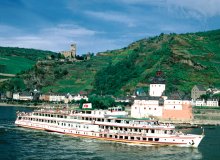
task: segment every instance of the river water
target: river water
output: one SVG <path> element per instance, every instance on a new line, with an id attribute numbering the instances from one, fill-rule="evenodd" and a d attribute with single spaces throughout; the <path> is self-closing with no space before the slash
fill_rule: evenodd
<path id="1" fill-rule="evenodd" d="M 210 127 L 205 127 L 205 132 L 206 136 L 203 140 L 198 148 L 172 147 L 164 147 L 142 146 L 132 145 L 94 140 L 83 138 L 79 138 L 53 133 L 49 133 L 47 132 L 21 128 L 14 125 L 17 111 L 30 111 L 33 109 L 18 107 L 0 107 L 0 160 L 60 160 L 64 159 L 77 160 L 82 160 L 86 159 L 91 160 L 130 160 L 140 160 L 144 159 L 151 160 L 170 160 L 179 159 L 189 160 L 193 159 L 218 160 L 220 159 L 220 126 Z M 186 131 L 193 133 L 201 133 L 201 129 L 195 128 Z"/>

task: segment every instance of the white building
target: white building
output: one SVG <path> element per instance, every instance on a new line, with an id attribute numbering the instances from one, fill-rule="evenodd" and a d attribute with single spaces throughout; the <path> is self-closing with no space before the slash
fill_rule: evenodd
<path id="1" fill-rule="evenodd" d="M 33 94 L 28 92 L 23 92 L 19 93 L 13 93 L 12 97 L 14 100 L 29 101 L 33 100 Z"/>
<path id="2" fill-rule="evenodd" d="M 54 102 L 60 102 L 65 100 L 65 95 L 50 95 L 49 97 L 49 101 Z"/>
<path id="3" fill-rule="evenodd" d="M 165 90 L 165 84 L 150 84 L 150 91 L 149 95 L 154 97 L 158 97 L 162 96 L 162 95 Z"/>
<path id="4" fill-rule="evenodd" d="M 88 97 L 86 96 L 84 96 L 79 94 L 77 95 L 71 96 L 70 98 L 71 102 L 72 100 L 77 101 L 81 100 L 82 99 L 86 99 L 84 100 L 88 101 Z"/>
<path id="5" fill-rule="evenodd" d="M 137 118 L 148 117 L 152 116 L 156 116 L 161 117 L 163 112 L 162 113 L 163 109 L 163 106 L 159 106 L 159 100 L 134 100 L 134 104 L 131 107 L 131 116 Z"/>
<path id="6" fill-rule="evenodd" d="M 15 100 L 19 100 L 19 96 L 20 98 L 19 93 L 13 93 L 13 99 Z"/>
<path id="7" fill-rule="evenodd" d="M 206 102 L 203 98 L 202 100 L 200 99 L 199 99 L 195 101 L 195 106 L 203 106 L 214 107 L 218 107 L 219 105 L 219 103 L 217 99 L 208 99 Z"/>
<path id="8" fill-rule="evenodd" d="M 168 101 L 168 99 L 164 101 L 164 109 L 173 110 L 182 110 L 183 101 L 181 100 L 171 100 L 169 99 Z"/>
<path id="9" fill-rule="evenodd" d="M 155 117 L 166 119 L 176 119 L 189 120 L 193 118 L 192 112 L 191 101 L 189 100 L 183 100 L 176 96 L 175 94 L 175 97 L 170 96 L 170 99 L 164 95 L 165 87 L 165 81 L 161 75 L 163 74 L 161 72 L 157 72 L 156 77 L 153 78 L 151 83 L 150 85 L 150 89 L 149 93 L 150 97 L 145 97 L 145 100 L 143 96 L 142 99 L 136 99 L 131 107 L 131 116 L 136 118 Z"/>
<path id="10" fill-rule="evenodd" d="M 206 103 L 204 99 L 197 99 L 195 102 L 195 106 L 206 106 Z"/>
<path id="11" fill-rule="evenodd" d="M 219 106 L 219 104 L 218 100 L 207 100 L 206 104 L 208 105 L 206 106 L 215 106 L 215 107 Z"/>

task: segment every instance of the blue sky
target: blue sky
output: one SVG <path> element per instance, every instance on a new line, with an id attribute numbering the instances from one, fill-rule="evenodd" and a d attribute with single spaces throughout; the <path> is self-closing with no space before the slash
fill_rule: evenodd
<path id="1" fill-rule="evenodd" d="M 96 53 L 103 51 L 122 48 L 135 41 L 143 38 L 150 37 L 163 33 L 178 33 L 195 32 L 216 29 L 220 29 L 220 0 L 0 0 L 0 46 L 7 46 L 31 48 L 56 51 L 68 50 L 71 43 L 77 43 L 77 54 L 83 54 L 90 52 Z"/>

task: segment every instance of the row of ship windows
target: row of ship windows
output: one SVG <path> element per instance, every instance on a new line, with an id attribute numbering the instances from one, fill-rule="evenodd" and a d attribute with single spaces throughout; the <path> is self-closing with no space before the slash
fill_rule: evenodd
<path id="1" fill-rule="evenodd" d="M 141 132 L 145 131 L 145 133 L 155 133 L 155 130 L 153 129 L 144 129 L 132 128 L 134 129 L 130 128 L 122 127 L 104 126 L 100 126 L 101 129 L 109 130 L 120 131 L 129 131 L 143 133 Z M 76 125 L 78 124 L 74 125 L 69 123 L 58 122 L 58 124 L 57 121 L 51 120 L 38 119 L 32 118 L 23 117 L 24 120 L 28 120 L 40 122 L 52 123 L 56 124 L 57 123 L 58 125 L 63 126 L 80 128 L 84 128 L 89 129 L 89 126 L 87 125 Z M 171 134 L 173 133 L 172 129 L 171 131 L 167 130 L 164 130 L 163 133 L 166 134 Z M 162 130 L 161 131 L 162 133 Z"/>
<path id="2" fill-rule="evenodd" d="M 113 135 L 101 134 L 100 133 L 100 137 L 111 138 L 121 139 L 130 140 L 134 140 L 149 141 L 159 141 L 159 138 L 154 138 L 140 137 L 126 136 Z M 174 142 L 177 140 L 173 139 L 172 141 Z M 164 139 L 164 141 L 167 141 L 167 139 Z M 184 142 L 184 140 L 181 141 Z"/>
<path id="3" fill-rule="evenodd" d="M 39 113 L 35 113 L 32 115 L 39 116 L 49 117 L 60 118 L 67 118 L 67 116 L 63 115 L 59 115 L 47 114 Z"/>
<path id="4" fill-rule="evenodd" d="M 139 124 L 147 125 L 151 122 L 147 123 L 145 121 L 145 124 L 142 122 L 137 122 L 139 121 L 133 122 L 125 120 L 121 120 L 117 119 L 118 120 L 112 119 L 96 118 L 82 117 L 78 117 L 74 116 L 70 118 L 72 119 L 85 120 L 92 121 L 105 122 L 116 123 L 131 124 Z M 63 118 L 67 118 L 67 116 L 61 115 L 44 114 L 42 114 L 34 113 L 34 115 L 42 116 L 51 117 Z M 157 108 L 153 109 L 156 110 L 156 109 Z M 136 106 L 135 109 L 137 108 Z"/>
<path id="5" fill-rule="evenodd" d="M 128 140 L 136 140 L 151 141 L 159 141 L 159 138 L 152 138 L 140 137 L 126 136 L 113 135 L 101 134 L 100 133 L 100 137 L 111 138 L 121 139 Z"/>

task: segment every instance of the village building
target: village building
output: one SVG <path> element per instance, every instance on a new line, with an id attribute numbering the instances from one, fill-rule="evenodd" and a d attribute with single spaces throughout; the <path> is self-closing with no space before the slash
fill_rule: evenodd
<path id="1" fill-rule="evenodd" d="M 214 107 L 218 107 L 219 105 L 219 101 L 216 99 L 208 99 L 206 102 L 206 106 Z"/>
<path id="2" fill-rule="evenodd" d="M 193 104 L 193 105 L 198 106 L 206 106 L 206 103 L 204 99 L 197 99 Z"/>
<path id="3" fill-rule="evenodd" d="M 39 99 L 42 101 L 55 102 L 61 102 L 68 103 L 74 100 L 74 101 L 78 101 L 82 99 L 86 99 L 84 100 L 88 101 L 88 97 L 84 95 L 79 94 L 75 95 L 72 95 L 68 93 L 69 94 L 44 94 L 40 95 Z"/>
<path id="4" fill-rule="evenodd" d="M 43 101 L 56 102 L 63 102 L 65 99 L 65 95 L 53 94 L 43 94 L 41 95 L 40 95 L 39 99 Z"/>
<path id="5" fill-rule="evenodd" d="M 165 84 L 165 80 L 163 77 L 163 73 L 160 71 L 158 71 L 155 76 L 151 81 L 149 93 L 149 97 L 137 97 L 134 101 L 134 103 L 131 107 L 131 116 L 136 118 L 155 117 L 163 119 L 180 120 L 189 120 L 193 118 L 192 110 L 191 101 L 187 99 L 182 99 L 177 95 L 168 97 L 164 95 L 166 86 Z"/>
<path id="6" fill-rule="evenodd" d="M 32 101 L 33 99 L 33 94 L 34 93 L 25 91 L 23 92 L 14 93 L 13 92 L 12 97 L 13 100 L 28 101 Z"/>
<path id="7" fill-rule="evenodd" d="M 200 106 L 213 107 L 218 107 L 219 105 L 219 101 L 216 99 L 207 99 L 209 100 L 201 99 L 197 99 L 196 102 L 195 100 L 193 104 L 196 106 Z"/>
<path id="8" fill-rule="evenodd" d="M 13 93 L 13 98 L 11 99 L 15 100 L 19 100 L 20 96 L 19 94 L 21 93 Z"/>

